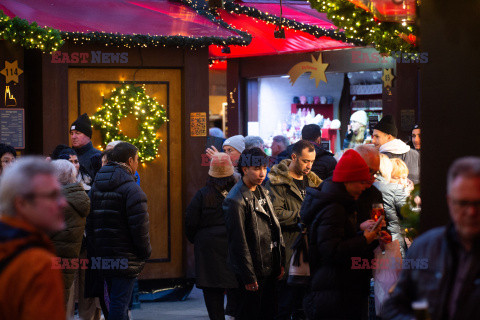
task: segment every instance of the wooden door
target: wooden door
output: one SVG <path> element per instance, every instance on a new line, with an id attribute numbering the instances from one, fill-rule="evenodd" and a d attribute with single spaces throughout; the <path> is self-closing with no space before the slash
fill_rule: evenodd
<path id="1" fill-rule="evenodd" d="M 148 198 L 148 207 L 150 222 L 150 237 L 152 248 L 152 255 L 140 277 L 142 279 L 178 278 L 184 276 L 183 259 L 182 208 L 182 164 L 181 143 L 182 139 L 181 84 L 181 69 L 125 69 L 103 68 L 70 68 L 68 73 L 69 89 L 69 123 L 73 122 L 80 114 L 87 113 L 90 117 L 101 105 L 103 96 L 108 97 L 112 89 L 121 85 L 122 81 L 134 81 L 138 85 L 144 85 L 147 94 L 155 99 L 166 108 L 169 121 L 161 127 L 158 133 L 162 141 L 159 148 L 158 156 L 154 161 L 140 164 L 138 170 L 141 181 L 141 186 Z M 120 123 L 121 131 L 128 136 L 138 135 L 135 118 L 127 118 Z M 99 149 L 103 148 L 99 131 L 94 129 L 92 139 L 94 147 Z"/>

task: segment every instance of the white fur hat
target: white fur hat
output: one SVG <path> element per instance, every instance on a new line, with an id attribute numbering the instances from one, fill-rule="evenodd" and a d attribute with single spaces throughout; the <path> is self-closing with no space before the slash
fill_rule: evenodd
<path id="1" fill-rule="evenodd" d="M 365 126 L 367 125 L 368 119 L 366 112 L 362 110 L 358 111 L 357 111 L 351 115 L 350 119 L 351 121 L 355 121 Z"/>

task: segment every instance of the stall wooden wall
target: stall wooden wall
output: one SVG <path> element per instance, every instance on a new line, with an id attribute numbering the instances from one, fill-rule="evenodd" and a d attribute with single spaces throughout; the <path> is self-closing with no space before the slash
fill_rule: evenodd
<path id="1" fill-rule="evenodd" d="M 141 48 L 127 49 L 91 45 L 75 46 L 68 43 L 61 48 L 61 52 L 89 52 L 93 50 L 100 50 L 104 52 L 128 52 L 128 62 L 121 64 L 104 63 L 100 64 L 84 63 L 52 63 L 52 55 L 35 53 L 39 70 L 34 81 L 41 90 L 29 98 L 38 103 L 38 111 L 37 123 L 31 129 L 40 139 L 40 151 L 47 156 L 58 143 L 69 144 L 69 126 L 80 112 L 86 111 L 90 114 L 101 105 L 101 91 L 108 95 L 109 90 L 122 80 L 133 80 L 134 72 L 136 81 L 169 81 L 169 117 L 168 132 L 161 133 L 166 137 L 160 149 L 160 158 L 145 167 L 140 167 L 141 183 L 149 198 L 149 212 L 151 217 L 152 257 L 142 275 L 142 279 L 160 279 L 193 277 L 193 257 L 191 247 L 187 245 L 183 229 L 183 214 L 186 207 L 198 189 L 204 185 L 207 177 L 208 167 L 201 165 L 201 155 L 205 150 L 206 137 L 190 137 L 190 112 L 208 112 L 208 49 L 189 50 L 170 48 Z M 147 92 L 165 103 L 165 85 L 151 83 L 146 85 Z M 89 80 L 101 82 L 80 84 L 80 95 L 78 93 L 78 86 L 69 83 Z M 94 133 L 93 140 L 95 147 L 99 146 L 99 133 Z M 134 128 L 126 122 L 126 128 Z M 77 109 L 80 96 L 80 110 Z M 168 130 L 166 125 L 161 130 Z M 170 150 L 166 151 L 168 145 Z"/>

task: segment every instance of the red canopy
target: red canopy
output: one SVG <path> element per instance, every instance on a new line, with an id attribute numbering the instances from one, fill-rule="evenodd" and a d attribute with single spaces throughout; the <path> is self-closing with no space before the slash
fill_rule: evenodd
<path id="1" fill-rule="evenodd" d="M 2 0 L 0 4 L 0 10 L 11 17 L 17 16 L 30 22 L 36 22 L 40 26 L 48 26 L 66 32 L 98 32 L 128 34 L 156 35 L 161 36 L 218 37 L 239 37 L 237 34 L 214 23 L 188 7 L 179 3 L 165 1 L 129 0 L 15 0 Z"/>
<path id="2" fill-rule="evenodd" d="M 219 10 L 220 15 L 223 20 L 237 29 L 248 32 L 253 38 L 251 43 L 247 47 L 235 46 L 230 46 L 231 54 L 225 54 L 220 51 L 222 47 L 210 45 L 210 56 L 214 58 L 229 58 L 280 54 L 298 52 L 308 52 L 337 49 L 349 48 L 353 45 L 326 37 L 317 38 L 308 33 L 289 28 L 285 28 L 285 39 L 276 39 L 274 36 L 275 25 L 270 23 L 241 14 L 236 14 L 230 13 L 224 10 Z M 336 28 L 326 17 L 326 13 L 320 13 L 306 4 L 289 4 L 282 5 L 283 9 L 283 17 L 289 19 L 306 24 L 310 24 L 327 29 Z M 280 4 L 267 3 L 242 3 L 242 5 L 254 7 L 263 12 L 280 17 Z"/>

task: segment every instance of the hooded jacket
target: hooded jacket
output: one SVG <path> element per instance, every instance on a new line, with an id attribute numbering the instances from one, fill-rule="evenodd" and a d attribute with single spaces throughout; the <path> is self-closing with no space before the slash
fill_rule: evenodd
<path id="1" fill-rule="evenodd" d="M 365 270 L 359 270 L 352 268 L 352 258 L 356 259 L 370 256 L 374 248 L 378 245 L 378 240 L 368 244 L 362 232 L 357 229 L 356 214 L 356 203 L 354 199 L 347 191 L 343 183 L 339 183 L 328 180 L 322 183 L 322 191 L 313 188 L 309 188 L 301 209 L 301 218 L 308 228 L 311 281 L 310 293 L 305 297 L 304 308 L 309 319 L 351 319 L 359 317 L 362 299 L 369 295 L 369 287 L 370 273 Z"/>
<path id="2" fill-rule="evenodd" d="M 310 142 L 314 145 L 316 154 L 315 160 L 312 167 L 311 171 L 315 173 L 321 180 L 325 180 L 327 178 L 332 176 L 337 162 L 333 154 L 328 151 L 324 150 L 321 146 L 313 142 Z M 293 145 L 289 145 L 286 150 L 285 150 L 277 156 L 279 162 L 285 159 L 291 159 L 291 155 L 293 150 Z"/>
<path id="3" fill-rule="evenodd" d="M 269 192 L 261 186 L 257 186 L 266 199 L 271 215 L 266 212 L 252 193 L 247 187 L 241 179 L 230 191 L 223 203 L 223 208 L 228 238 L 228 256 L 227 260 L 234 272 L 241 280 L 245 284 L 250 284 L 255 282 L 259 279 L 263 279 L 269 276 L 278 276 L 284 263 L 284 245 L 279 222 L 275 216 L 273 206 L 270 199 Z M 280 239 L 275 242 L 274 239 Z"/>
<path id="4" fill-rule="evenodd" d="M 128 258 L 128 266 L 126 269 L 123 263 L 102 270 L 104 275 L 131 277 L 137 277 L 142 270 L 146 260 L 150 257 L 151 249 L 149 234 L 149 216 L 147 210 L 147 197 L 140 187 L 135 183 L 134 176 L 118 163 L 111 162 L 101 168 L 96 177 L 90 193 L 91 203 L 91 212 L 87 219 L 87 239 L 93 244 L 95 251 L 94 255 L 103 259 L 116 259 L 116 261 L 123 261 Z"/>
<path id="5" fill-rule="evenodd" d="M 30 244 L 35 245 L 21 252 L 10 261 L 0 272 L 0 319 L 13 319 L 20 320 L 43 319 L 61 320 L 65 319 L 65 309 L 62 276 L 60 270 L 60 265 L 54 267 L 52 263 L 55 257 L 53 245 L 45 234 L 19 218 L 7 216 L 0 216 L 0 264 L 23 246 Z"/>
<path id="6" fill-rule="evenodd" d="M 90 211 L 90 200 L 84 189 L 80 183 L 74 183 L 63 186 L 62 191 L 66 198 L 68 204 L 65 210 L 65 219 L 66 229 L 51 235 L 51 240 L 53 241 L 56 251 L 58 257 L 69 261 L 69 266 L 72 266 L 72 259 L 78 259 L 79 257 L 86 222 L 86 218 Z M 69 290 L 73 282 L 75 272 L 77 268 L 66 268 L 62 270 L 64 279 L 65 297 L 67 301 Z"/>
<path id="7" fill-rule="evenodd" d="M 407 166 L 409 170 L 408 178 L 413 181 L 414 185 L 420 182 L 420 154 L 415 150 L 410 148 L 407 144 L 397 138 L 380 146 L 379 151 L 384 154 L 391 158 L 398 158 L 404 161 Z"/>
<path id="8" fill-rule="evenodd" d="M 298 187 L 289 173 L 289 166 L 293 160 L 285 159 L 280 163 L 272 167 L 266 187 L 271 192 L 273 201 L 273 205 L 276 215 L 281 227 L 285 244 L 286 266 L 286 276 L 289 266 L 289 262 L 294 250 L 290 249 L 299 234 L 300 210 L 304 199 Z M 318 187 L 322 181 L 315 173 L 311 172 L 304 178 L 308 180 L 308 187 Z"/>

